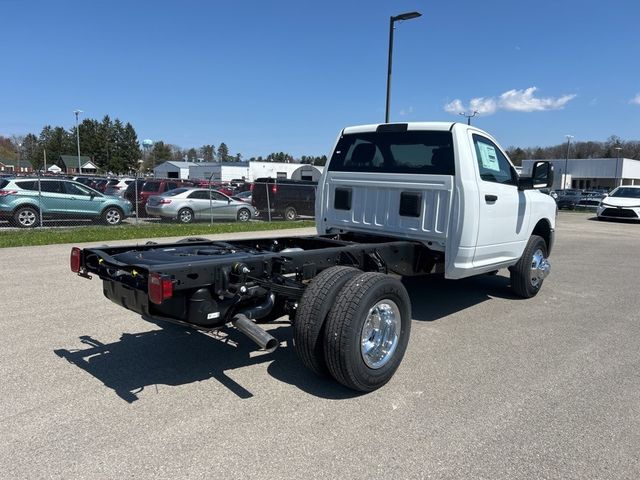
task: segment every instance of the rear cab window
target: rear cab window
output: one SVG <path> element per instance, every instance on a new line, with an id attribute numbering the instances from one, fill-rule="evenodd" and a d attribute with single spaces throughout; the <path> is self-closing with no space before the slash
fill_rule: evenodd
<path id="1" fill-rule="evenodd" d="M 455 169 L 452 134 L 448 131 L 408 131 L 404 132 L 366 132 L 342 135 L 332 156 L 329 166 L 329 171 L 416 174 L 447 175 L 455 175 Z"/>

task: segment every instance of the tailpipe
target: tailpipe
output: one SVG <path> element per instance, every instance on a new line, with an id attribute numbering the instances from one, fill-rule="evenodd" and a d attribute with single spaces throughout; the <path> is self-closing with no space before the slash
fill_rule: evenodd
<path id="1" fill-rule="evenodd" d="M 279 341 L 243 314 L 237 314 L 232 318 L 231 322 L 233 326 L 242 332 L 252 340 L 263 350 L 269 353 L 273 352 L 279 347 Z"/>

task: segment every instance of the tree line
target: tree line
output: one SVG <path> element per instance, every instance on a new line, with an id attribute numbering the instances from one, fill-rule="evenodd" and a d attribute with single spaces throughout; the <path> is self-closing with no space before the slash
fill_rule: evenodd
<path id="1" fill-rule="evenodd" d="M 528 147 L 524 148 L 516 147 L 508 147 L 507 152 L 510 158 L 515 165 L 521 165 L 523 159 L 533 159 L 537 160 L 554 159 L 570 158 L 577 159 L 602 158 L 614 158 L 621 157 L 633 159 L 640 159 L 640 141 L 626 141 L 615 135 L 611 135 L 605 142 L 591 141 L 586 141 L 566 142 L 551 146 L 543 147 Z"/>
<path id="2" fill-rule="evenodd" d="M 112 120 L 107 114 L 101 121 L 93 119 L 85 119 L 79 124 L 80 140 L 80 154 L 91 159 L 100 172 L 129 173 L 139 170 L 150 172 L 156 166 L 166 161 L 217 162 L 240 162 L 244 160 L 241 153 L 231 154 L 228 145 L 222 141 L 217 147 L 213 144 L 206 144 L 198 148 L 191 147 L 186 149 L 161 141 L 154 142 L 150 147 L 141 147 L 135 128 L 128 122 L 124 123 L 119 119 Z M 77 156 L 77 135 L 75 126 L 69 129 L 59 126 L 46 125 L 38 135 L 31 133 L 25 135 L 8 137 L 0 136 L 0 161 L 13 161 L 20 160 L 29 162 L 35 170 L 42 170 L 54 164 L 61 166 L 59 158 L 63 155 Z M 298 159 L 287 153 L 274 151 L 265 157 L 250 157 L 250 161 L 305 163 L 323 166 L 326 162 L 326 156 L 303 156 Z M 76 166 L 75 162 L 67 167 Z"/>
<path id="3" fill-rule="evenodd" d="M 129 122 L 124 123 L 118 119 L 112 120 L 107 114 L 102 120 L 86 119 L 79 124 L 81 156 L 89 156 L 100 172 L 128 173 L 140 170 L 150 172 L 156 166 L 166 161 L 219 162 L 243 162 L 241 153 L 231 154 L 228 145 L 222 141 L 217 147 L 213 144 L 206 144 L 198 148 L 193 147 L 185 149 L 159 140 L 143 151 L 134 128 Z M 26 160 L 37 170 L 43 169 L 46 152 L 47 167 L 60 161 L 60 155 L 77 155 L 76 127 L 69 129 L 59 126 L 46 125 L 38 135 L 32 133 L 22 136 L 0 137 L 0 161 Z M 606 141 L 584 141 L 570 142 L 567 149 L 567 143 L 543 147 L 508 147 L 507 152 L 514 164 L 521 165 L 523 159 L 556 159 L 565 157 L 583 159 L 594 158 L 613 158 L 620 157 L 640 159 L 640 141 L 624 140 L 612 134 Z M 324 166 L 328 156 L 303 156 L 296 158 L 287 152 L 273 152 L 265 156 L 250 157 L 248 161 L 296 163 Z"/>

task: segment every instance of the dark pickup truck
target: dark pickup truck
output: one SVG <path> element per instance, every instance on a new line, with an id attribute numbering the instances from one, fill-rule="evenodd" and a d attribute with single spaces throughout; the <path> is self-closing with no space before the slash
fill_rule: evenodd
<path id="1" fill-rule="evenodd" d="M 269 178 L 259 178 L 254 181 L 252 192 L 252 205 L 258 209 L 261 219 L 267 219 L 278 216 L 290 221 L 294 220 L 299 216 L 314 216 L 317 183 L 312 181 Z"/>

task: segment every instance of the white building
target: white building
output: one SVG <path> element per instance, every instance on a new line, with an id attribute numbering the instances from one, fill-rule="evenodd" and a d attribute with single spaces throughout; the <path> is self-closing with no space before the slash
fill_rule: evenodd
<path id="1" fill-rule="evenodd" d="M 590 159 L 557 159 L 547 160 L 554 165 L 554 189 L 572 188 L 581 189 L 611 189 L 619 185 L 640 185 L 640 160 L 625 158 L 594 158 Z M 540 160 L 522 160 L 523 174 L 527 175 L 531 173 L 533 162 Z"/>
<path id="2" fill-rule="evenodd" d="M 294 163 L 266 162 L 249 162 L 249 178 L 252 182 L 259 178 L 269 177 L 274 178 L 283 178 L 297 180 L 303 180 L 318 181 L 325 167 L 306 164 Z"/>
<path id="3" fill-rule="evenodd" d="M 295 163 L 263 162 L 232 162 L 228 163 L 167 161 L 154 168 L 154 177 L 159 178 L 169 178 L 211 180 L 226 182 L 238 179 L 244 179 L 251 182 L 258 178 L 266 177 L 318 181 L 323 171 L 324 167 Z"/>
<path id="4" fill-rule="evenodd" d="M 155 178 L 173 178 L 187 180 L 189 177 L 190 166 L 194 165 L 194 162 L 171 161 L 167 161 L 157 166 L 153 169 Z"/>
<path id="5" fill-rule="evenodd" d="M 192 163 L 189 172 L 189 178 L 193 180 L 197 179 L 206 180 L 212 179 L 218 181 L 227 182 L 238 179 L 248 179 L 249 175 L 249 164 L 243 162 L 225 163 L 208 162 L 204 163 Z"/>

